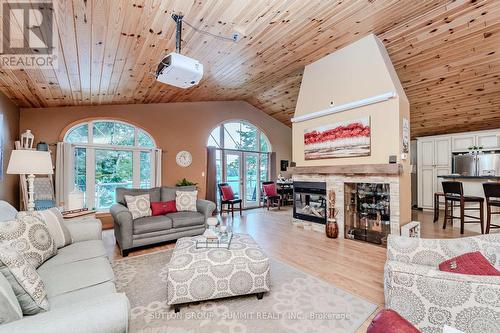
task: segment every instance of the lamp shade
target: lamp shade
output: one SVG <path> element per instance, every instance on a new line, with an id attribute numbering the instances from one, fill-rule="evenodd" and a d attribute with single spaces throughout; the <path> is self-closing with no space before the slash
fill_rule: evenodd
<path id="1" fill-rule="evenodd" d="M 6 173 L 9 174 L 53 174 L 53 170 L 51 157 L 49 152 L 44 151 L 24 150 L 13 150 L 10 158 Z"/>

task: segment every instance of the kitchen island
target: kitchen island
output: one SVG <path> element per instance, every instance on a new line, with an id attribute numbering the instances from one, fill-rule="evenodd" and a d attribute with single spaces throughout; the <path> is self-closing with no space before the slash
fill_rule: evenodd
<path id="1" fill-rule="evenodd" d="M 465 176 L 453 174 L 451 175 L 441 175 L 437 177 L 444 181 L 457 181 L 462 182 L 463 185 L 464 195 L 469 196 L 485 197 L 482 183 L 493 182 L 500 183 L 500 176 Z M 468 224 L 466 223 L 464 228 L 467 230 L 474 231 L 480 233 L 480 228 L 479 224 Z M 492 215 L 492 224 L 500 225 L 500 215 Z M 452 227 L 460 228 L 460 219 L 455 219 Z M 484 205 L 484 227 L 486 227 L 486 202 Z M 479 211 L 471 211 L 466 214 L 479 216 Z M 459 208 L 455 208 L 453 216 L 459 216 Z M 491 229 L 490 233 L 498 232 L 499 229 Z M 441 224 L 444 219 L 440 219 Z"/>

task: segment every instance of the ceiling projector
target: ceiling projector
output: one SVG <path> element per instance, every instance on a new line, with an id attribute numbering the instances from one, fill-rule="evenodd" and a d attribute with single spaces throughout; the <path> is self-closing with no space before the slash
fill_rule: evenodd
<path id="1" fill-rule="evenodd" d="M 165 57 L 159 64 L 156 73 L 156 77 L 157 81 L 167 84 L 182 88 L 188 88 L 197 85 L 203 76 L 203 65 L 198 61 L 178 53 L 172 52 Z"/>

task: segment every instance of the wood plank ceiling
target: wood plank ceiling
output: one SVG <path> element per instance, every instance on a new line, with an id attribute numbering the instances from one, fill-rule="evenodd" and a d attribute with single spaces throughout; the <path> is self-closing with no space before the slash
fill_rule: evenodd
<path id="1" fill-rule="evenodd" d="M 236 0 L 55 0 L 58 32 L 59 67 L 47 70 L 25 68 L 20 70 L 0 69 L 0 90 L 21 107 L 145 103 L 220 100 L 245 100 L 288 126 L 293 115 L 304 66 L 373 32 L 384 42 L 411 103 L 412 137 L 425 135 L 500 127 L 500 1 L 341 0 Z M 174 12 L 182 12 L 189 23 L 214 34 L 229 36 L 236 30 L 244 37 L 237 43 L 217 39 L 194 31 L 191 27 L 184 25 L 183 38 L 183 53 L 201 61 L 205 67 L 205 75 L 199 86 L 186 90 L 179 89 L 156 82 L 152 74 L 162 56 L 175 49 L 175 25 L 170 16 Z"/>

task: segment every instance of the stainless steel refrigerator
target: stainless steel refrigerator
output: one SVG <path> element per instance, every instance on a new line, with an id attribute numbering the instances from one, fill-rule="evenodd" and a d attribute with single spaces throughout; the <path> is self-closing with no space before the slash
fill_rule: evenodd
<path id="1" fill-rule="evenodd" d="M 484 152 L 486 153 L 474 154 L 458 154 L 453 156 L 453 173 L 462 175 L 463 176 L 500 176 L 500 153 L 492 152 Z"/>

